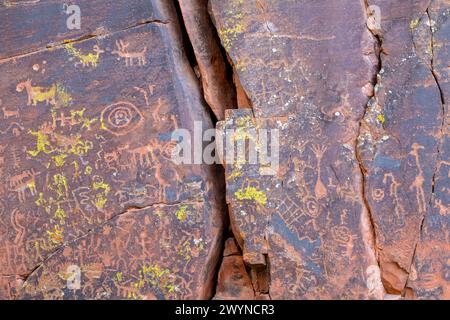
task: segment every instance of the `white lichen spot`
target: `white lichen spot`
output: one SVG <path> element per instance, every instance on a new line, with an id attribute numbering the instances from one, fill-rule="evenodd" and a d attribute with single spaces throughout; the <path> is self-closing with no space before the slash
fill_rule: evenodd
<path id="1" fill-rule="evenodd" d="M 366 281 L 366 285 L 368 289 L 369 296 L 375 298 L 379 298 L 383 296 L 384 294 L 384 288 L 381 279 L 381 274 L 379 266 L 375 265 L 370 265 L 366 270 L 366 274 L 367 278 Z"/>

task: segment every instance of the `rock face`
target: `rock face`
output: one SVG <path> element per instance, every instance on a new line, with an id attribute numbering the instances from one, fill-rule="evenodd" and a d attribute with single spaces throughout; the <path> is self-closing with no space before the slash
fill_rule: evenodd
<path id="1" fill-rule="evenodd" d="M 450 7 L 448 1 L 416 1 L 409 3 L 398 1 L 316 1 L 307 3 L 256 1 L 210 1 L 210 10 L 223 45 L 230 57 L 236 73 L 250 102 L 251 109 L 230 112 L 221 127 L 237 130 L 278 129 L 280 133 L 280 168 L 273 177 L 264 175 L 261 166 L 227 162 L 227 200 L 235 233 L 243 248 L 245 262 L 252 268 L 266 267 L 270 273 L 270 296 L 275 299 L 372 298 L 395 297 L 448 299 L 449 278 L 448 273 L 449 254 L 448 213 L 449 206 L 447 138 L 448 118 L 445 100 L 448 83 L 448 15 Z M 248 138 L 243 134 L 233 137 L 238 140 Z"/>
<path id="2" fill-rule="evenodd" d="M 264 175 L 263 168 L 257 165 L 227 166 L 227 194 L 236 235 L 243 246 L 244 262 L 256 268 L 270 265 L 270 296 L 275 299 L 328 298 L 382 298 L 383 292 L 373 245 L 373 238 L 368 211 L 363 199 L 361 169 L 357 159 L 355 147 L 361 120 L 368 98 L 364 90 L 369 87 L 376 72 L 375 39 L 366 28 L 365 8 L 353 1 L 342 1 L 333 6 L 327 1 L 317 1 L 302 5 L 280 2 L 270 6 L 261 2 L 211 1 L 214 19 L 224 46 L 228 51 L 243 87 L 254 108 L 230 112 L 224 126 L 238 130 L 253 126 L 278 131 L 280 144 L 280 167 L 275 175 Z M 329 24 L 318 26 L 317 21 L 329 21 Z M 281 24 L 281 17 L 293 17 Z"/>
<path id="3" fill-rule="evenodd" d="M 427 212 L 432 210 L 433 185 L 439 154 L 439 145 L 442 138 L 443 108 L 439 86 L 433 74 L 433 33 L 427 7 L 430 1 L 416 1 L 414 5 L 399 3 L 395 5 L 388 1 L 374 1 L 384 14 L 383 18 L 382 51 L 380 58 L 381 68 L 378 73 L 374 96 L 369 102 L 358 143 L 358 147 L 365 172 L 365 196 L 371 210 L 374 224 L 382 278 L 388 293 L 402 294 L 411 271 L 411 264 L 421 231 L 422 223 Z"/>
<path id="4" fill-rule="evenodd" d="M 225 243 L 223 258 L 218 277 L 218 283 L 215 296 L 215 299 L 222 300 L 229 300 L 233 299 L 246 300 L 251 300 L 255 298 L 255 295 L 250 277 L 247 272 L 241 252 L 234 238 L 228 238 Z"/>
<path id="5" fill-rule="evenodd" d="M 440 128 L 434 135 L 436 159 L 434 165 L 432 183 L 433 187 L 431 195 L 427 198 L 429 202 L 421 226 L 421 231 L 408 281 L 407 293 L 409 298 L 430 299 L 450 299 L 450 210 L 450 201 L 449 188 L 450 182 L 449 167 L 450 152 L 448 98 L 450 94 L 450 81 L 449 66 L 450 21 L 449 17 L 450 11 L 449 3 L 445 1 L 433 1 L 419 20 L 425 21 L 419 24 L 430 28 L 431 32 L 429 32 L 431 45 L 428 49 L 428 57 L 427 64 L 431 71 L 433 78 L 431 82 L 435 88 L 435 92 L 440 98 L 440 104 L 441 110 L 435 111 L 442 114 L 436 117 L 441 120 L 441 124 L 434 124 Z"/>
<path id="6" fill-rule="evenodd" d="M 270 1 L 266 0 L 150 0 L 80 0 L 81 28 L 69 28 L 76 20 L 77 8 L 60 1 L 41 0 L 36 3 L 5 1 L 0 7 L 1 34 L 0 63 L 0 299 L 444 299 L 450 299 L 450 149 L 447 100 L 450 95 L 450 4 L 448 0 L 363 0 Z M 216 128 L 216 153 L 223 165 L 176 164 L 171 160 L 178 147 L 171 134 L 178 129 L 194 130 L 196 120 L 202 122 L 203 129 Z"/>

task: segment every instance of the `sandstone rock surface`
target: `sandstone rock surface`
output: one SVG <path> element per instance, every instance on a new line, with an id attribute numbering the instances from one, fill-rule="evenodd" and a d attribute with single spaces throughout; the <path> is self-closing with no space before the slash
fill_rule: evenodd
<path id="1" fill-rule="evenodd" d="M 326 0 L 304 1 L 239 0 L 79 0 L 81 29 L 68 29 L 69 7 L 59 0 L 5 1 L 0 5 L 0 229 L 0 299 L 450 299 L 450 152 L 448 104 L 450 93 L 450 2 L 446 0 Z M 223 164 L 174 164 L 172 158 L 177 142 L 171 140 L 174 129 L 194 130 L 194 121 L 201 121 L 203 129 L 216 128 L 217 157 Z"/>
<path id="2" fill-rule="evenodd" d="M 73 34 L 58 35 L 58 43 L 47 50 L 43 44 L 54 39 L 52 35 L 36 33 L 28 43 L 30 50 L 38 46 L 39 50 L 29 54 L 3 59 L 0 63 L 0 87 L 3 116 L 0 122 L 1 137 L 0 240 L 1 298 L 104 299 L 128 298 L 135 299 L 205 299 L 212 295 L 212 278 L 219 258 L 224 217 L 220 189 L 220 174 L 211 166 L 177 166 L 171 162 L 172 131 L 178 128 L 190 128 L 196 120 L 212 127 L 197 81 L 183 52 L 174 7 L 167 2 L 121 1 L 110 8 L 111 19 L 101 20 L 105 13 L 103 0 L 81 4 L 89 15 L 82 22 L 89 25 L 81 30 L 110 30 L 101 36 L 79 35 L 78 40 L 62 41 Z M 0 16 L 8 19 L 19 12 L 27 14 L 55 13 L 63 3 L 48 1 L 34 5 L 1 7 Z M 16 20 L 10 32 L 20 33 Z M 118 30 L 113 32 L 111 24 L 119 21 Z M 129 14 L 138 21 L 126 21 Z"/>
<path id="3" fill-rule="evenodd" d="M 227 200 L 235 233 L 243 248 L 245 262 L 254 269 L 265 265 L 270 273 L 270 296 L 275 299 L 316 299 L 320 298 L 359 299 L 392 297 L 448 299 L 449 280 L 448 275 L 448 210 L 449 206 L 447 141 L 448 119 L 445 97 L 448 84 L 448 11 L 449 1 L 317 1 L 311 2 L 229 1 L 212 1 L 210 10 L 221 39 L 250 103 L 251 109 L 230 112 L 221 126 L 230 128 L 261 127 L 280 130 L 280 168 L 275 176 L 265 176 L 259 166 L 227 164 Z"/>

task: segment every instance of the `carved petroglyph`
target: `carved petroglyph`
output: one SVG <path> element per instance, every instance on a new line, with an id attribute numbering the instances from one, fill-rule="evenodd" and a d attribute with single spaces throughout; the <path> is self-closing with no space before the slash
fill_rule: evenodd
<path id="1" fill-rule="evenodd" d="M 419 150 L 424 149 L 424 147 L 416 143 L 412 144 L 412 150 L 410 153 L 410 155 L 414 156 L 417 169 L 418 169 L 418 174 L 409 189 L 410 190 L 416 190 L 416 197 L 418 204 L 419 212 L 424 213 L 426 209 L 425 193 L 423 187 L 425 181 L 424 174 L 420 160 Z"/>
<path id="2" fill-rule="evenodd" d="M 405 212 L 404 208 L 398 195 L 398 190 L 401 185 L 399 182 L 397 182 L 393 174 L 391 173 L 386 173 L 383 178 L 383 182 L 386 186 L 390 180 L 389 195 L 394 199 L 395 209 L 395 213 L 398 219 L 399 218 L 405 213 Z"/>
<path id="3" fill-rule="evenodd" d="M 117 40 L 116 43 L 117 50 L 113 50 L 112 53 L 113 55 L 117 55 L 121 58 L 125 59 L 126 66 L 132 66 L 134 65 L 134 61 L 137 60 L 139 66 L 142 66 L 146 65 L 146 57 L 147 47 L 145 47 L 140 51 L 133 52 L 127 51 L 128 46 L 129 48 L 129 43 L 126 43 L 122 40 Z"/>
<path id="4" fill-rule="evenodd" d="M 20 174 L 13 176 L 9 178 L 9 184 L 10 190 L 17 193 L 19 202 L 25 202 L 26 198 L 26 191 L 28 190 L 33 197 L 37 194 L 35 177 L 39 174 L 32 169 L 29 170 L 26 170 Z"/>
<path id="5" fill-rule="evenodd" d="M 149 99 L 149 93 L 151 97 L 152 96 L 153 96 L 156 85 L 149 84 L 148 86 L 148 90 L 147 90 L 143 88 L 138 87 L 134 87 L 134 89 L 138 91 L 144 95 L 145 102 L 146 106 L 150 106 Z"/>
<path id="6" fill-rule="evenodd" d="M 56 109 L 60 107 L 67 107 L 72 100 L 72 97 L 60 83 L 53 84 L 52 86 L 48 87 L 33 86 L 32 81 L 29 79 L 19 83 L 16 87 L 16 92 L 23 92 L 25 89 L 28 97 L 27 105 L 37 106 L 38 103 L 43 102 L 47 105 L 51 105 L 52 109 Z"/>
<path id="7" fill-rule="evenodd" d="M 121 101 L 108 106 L 102 111 L 101 116 L 101 128 L 107 131 L 116 136 L 122 136 L 127 134 L 134 130 L 138 129 L 142 125 L 144 118 L 142 114 L 137 107 L 133 103 Z"/>
<path id="8" fill-rule="evenodd" d="M 20 169 L 21 167 L 21 156 L 17 146 L 15 145 L 14 144 L 11 148 L 11 156 L 14 170 L 15 169 Z"/>
<path id="9" fill-rule="evenodd" d="M 154 176 L 158 183 L 160 192 L 160 199 L 164 199 L 165 188 L 170 186 L 171 182 L 177 182 L 181 184 L 182 180 L 176 169 L 161 163 L 162 158 L 168 161 L 171 161 L 172 151 L 176 146 L 176 142 L 172 141 L 166 142 L 161 142 L 154 137 L 148 144 L 143 146 L 129 149 L 126 146 L 126 152 L 131 155 L 131 159 L 133 166 L 139 165 L 142 167 L 146 167 L 154 171 Z M 116 158 L 117 158 L 117 155 L 111 155 Z"/>
<path id="10" fill-rule="evenodd" d="M 78 62 L 75 64 L 76 66 L 80 64 L 84 67 L 88 67 L 90 66 L 96 68 L 100 57 L 100 54 L 106 52 L 102 50 L 101 50 L 99 46 L 94 44 L 93 49 L 93 53 L 84 54 L 79 50 L 74 47 L 73 44 L 67 44 L 66 47 L 67 52 L 72 56 L 78 59 Z"/>
<path id="11" fill-rule="evenodd" d="M 56 105 L 56 93 L 57 89 L 55 84 L 50 87 L 36 87 L 32 86 L 32 83 L 30 79 L 25 81 L 18 84 L 16 88 L 16 92 L 21 92 L 25 89 L 28 96 L 28 100 L 27 105 L 31 105 L 36 106 L 40 102 L 45 102 L 48 106 L 49 104 Z"/>
<path id="12" fill-rule="evenodd" d="M 10 110 L 4 107 L 2 107 L 3 115 L 3 117 L 5 120 L 11 118 L 18 118 L 19 116 L 19 111 L 18 109 L 12 110 Z"/>
<path id="13" fill-rule="evenodd" d="M 152 118 L 156 123 L 161 121 L 161 116 L 162 112 L 161 112 L 163 108 L 168 108 L 167 102 L 162 98 L 158 98 L 158 101 L 152 112 Z"/>
<path id="14" fill-rule="evenodd" d="M 3 131 L 0 130 L 0 132 L 3 134 L 7 134 L 10 132 L 14 135 L 12 136 L 18 137 L 24 129 L 24 127 L 20 124 L 17 122 L 13 122 Z"/>
<path id="15" fill-rule="evenodd" d="M 441 199 L 435 201 L 435 209 L 436 207 L 439 211 L 439 214 L 442 216 L 450 216 L 450 206 L 446 205 L 444 205 Z"/>
<path id="16" fill-rule="evenodd" d="M 327 146 L 313 145 L 312 144 L 311 148 L 316 158 L 317 162 L 317 180 L 314 191 L 317 198 L 320 199 L 325 198 L 327 195 L 327 189 L 323 183 L 321 179 L 322 177 L 321 163 L 324 155 L 327 150 Z"/>
<path id="17" fill-rule="evenodd" d="M 58 126 L 62 128 L 66 126 L 72 129 L 72 127 L 82 124 L 81 129 L 85 129 L 89 130 L 91 129 L 91 125 L 98 121 L 98 118 L 93 118 L 91 119 L 85 116 L 86 107 L 80 110 L 71 110 L 69 114 L 62 112 L 59 113 L 55 112 L 52 113 L 52 122 L 51 126 L 54 131 Z"/>
<path id="18" fill-rule="evenodd" d="M 14 230 L 17 233 L 13 243 L 16 245 L 23 243 L 24 238 L 26 230 L 26 226 L 24 225 L 25 215 L 18 208 L 14 208 L 11 214 L 11 224 Z"/>
<path id="19" fill-rule="evenodd" d="M 298 220 L 300 216 L 301 211 L 301 207 L 295 202 L 287 195 L 281 201 L 279 208 L 280 210 L 280 216 L 285 224 L 288 228 L 288 229 L 292 231 L 296 230 L 293 227 Z"/>
<path id="20" fill-rule="evenodd" d="M 335 35 L 325 36 L 302 35 L 286 34 L 276 34 L 268 32 L 262 32 L 258 33 L 250 33 L 245 35 L 244 37 L 247 38 L 258 38 L 256 39 L 262 38 L 281 39 L 285 39 L 303 41 L 327 41 L 335 39 L 336 37 Z"/>
<path id="21" fill-rule="evenodd" d="M 383 200 L 385 195 L 383 189 L 376 188 L 372 190 L 372 198 L 377 202 L 379 202 Z"/>

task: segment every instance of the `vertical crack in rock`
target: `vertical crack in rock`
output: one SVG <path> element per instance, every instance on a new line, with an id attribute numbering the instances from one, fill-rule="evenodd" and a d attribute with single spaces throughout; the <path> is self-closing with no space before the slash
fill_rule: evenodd
<path id="1" fill-rule="evenodd" d="M 195 55 L 196 63 L 195 68 L 203 86 L 203 92 L 205 99 L 209 106 L 214 120 L 220 121 L 225 119 L 225 111 L 229 109 L 242 108 L 252 108 L 252 104 L 247 94 L 242 86 L 236 69 L 227 51 L 223 46 L 218 35 L 218 31 L 213 20 L 214 16 L 210 14 L 208 6 L 208 1 L 202 0 L 179 0 L 177 2 L 181 16 L 179 17 L 180 23 L 183 23 L 191 46 Z M 270 274 L 268 267 L 270 265 L 267 254 L 263 256 L 266 261 L 264 271 L 259 267 L 257 271 L 251 268 L 249 272 L 246 267 L 247 276 L 253 280 L 251 284 L 253 289 L 255 298 L 258 298 L 258 294 L 266 295 L 270 297 L 268 288 L 262 290 L 265 292 L 258 292 L 259 287 L 266 287 L 270 284 L 264 285 L 260 284 L 266 281 Z M 219 264 L 215 278 L 217 283 L 221 270 Z M 260 279 L 262 274 L 264 279 Z M 227 210 L 229 216 L 230 212 Z"/>
<path id="2" fill-rule="evenodd" d="M 379 45 L 379 67 L 373 97 L 369 101 L 360 129 L 358 156 L 364 172 L 365 200 L 370 210 L 375 234 L 377 256 L 384 288 L 388 294 L 392 294 L 399 298 L 405 295 L 405 287 L 412 271 L 412 265 L 425 217 L 430 208 L 433 189 L 436 158 L 439 154 L 438 146 L 442 129 L 442 94 L 433 71 L 433 60 L 428 56 L 433 55 L 431 25 L 426 8 L 428 1 L 419 1 L 415 4 L 397 3 L 398 7 L 391 6 L 389 1 L 364 1 L 367 8 L 378 13 L 380 21 L 374 24 L 375 28 L 369 28 Z"/>
<path id="3" fill-rule="evenodd" d="M 230 65 L 229 61 L 226 57 L 226 52 L 220 43 L 219 37 L 208 12 L 207 1 L 203 0 L 174 0 L 174 4 L 177 10 L 179 23 L 182 29 L 184 43 L 189 55 L 191 66 L 199 79 L 201 83 L 204 97 L 210 109 L 210 115 L 215 127 L 217 121 L 224 120 L 225 110 L 235 108 L 239 105 L 237 99 L 237 88 L 233 86 L 232 82 L 235 76 L 234 68 Z M 214 276 L 212 282 L 213 293 L 211 298 L 215 298 L 217 294 L 217 290 L 220 284 L 218 283 L 222 266 L 226 257 L 220 254 L 219 260 L 214 271 Z M 225 200 L 223 206 L 225 208 L 227 220 L 223 227 L 223 240 L 221 253 L 227 251 L 226 242 L 231 237 L 225 237 L 229 228 L 229 210 Z M 221 177 L 224 188 L 223 193 L 226 193 L 225 187 L 226 183 L 225 178 L 225 173 L 221 170 Z"/>
<path id="4" fill-rule="evenodd" d="M 378 263 L 373 248 L 373 229 L 361 194 L 363 190 L 361 173 L 362 169 L 355 158 L 355 142 L 366 102 L 371 93 L 378 60 L 368 48 L 373 42 L 365 25 L 365 6 L 349 1 L 337 4 L 329 4 L 329 10 L 318 11 L 314 2 L 299 6 L 295 3 L 273 3 L 269 1 L 246 2 L 240 1 L 211 1 L 214 20 L 223 44 L 229 53 L 242 81 L 242 85 L 253 103 L 251 111 L 242 109 L 229 116 L 229 126 L 252 126 L 251 121 L 260 121 L 266 128 L 277 128 L 282 136 L 280 148 L 282 163 L 274 176 L 266 177 L 256 167 L 241 174 L 241 168 L 229 171 L 228 188 L 227 192 L 234 209 L 232 215 L 236 221 L 249 265 L 270 265 L 270 297 L 277 299 L 324 299 L 362 297 L 383 297 Z M 342 59 L 330 59 L 329 53 L 335 51 L 350 55 L 356 62 L 351 66 Z M 324 29 L 315 24 L 322 19 L 331 21 Z M 292 19 L 278 20 L 285 15 Z M 270 261 L 264 259 L 268 252 Z M 357 273 L 346 271 L 359 269 Z"/>
<path id="5" fill-rule="evenodd" d="M 377 263 L 379 269 L 381 268 L 378 254 L 377 245 L 376 226 L 373 215 L 372 210 L 366 195 L 367 182 L 366 179 L 367 170 L 364 166 L 364 162 L 362 158 L 359 146 L 359 143 L 363 141 L 362 135 L 363 133 L 363 121 L 365 120 L 371 100 L 376 99 L 377 87 L 379 84 L 379 78 L 381 77 L 382 63 L 381 55 L 382 49 L 382 37 L 380 33 L 381 30 L 371 28 L 367 21 L 366 25 L 367 29 L 370 33 L 374 41 L 374 49 L 377 60 L 375 64 L 376 68 L 372 82 L 373 93 L 368 98 L 367 102 L 364 108 L 364 112 L 362 116 L 359 120 L 358 133 L 355 143 L 355 153 L 361 174 L 361 196 L 365 207 L 364 214 L 367 216 L 364 218 L 366 227 L 369 228 L 370 235 L 368 241 L 371 243 L 367 244 L 374 249 L 372 253 Z M 371 18 L 369 10 L 370 5 L 368 0 L 364 0 L 362 1 L 366 15 L 366 21 Z M 382 282 L 381 282 L 385 294 L 387 292 Z"/>
<path id="6" fill-rule="evenodd" d="M 173 164 L 171 135 L 177 128 L 192 129 L 195 121 L 201 121 L 204 128 L 214 128 L 201 92 L 201 87 L 192 69 L 195 63 L 182 37 L 173 3 L 168 1 L 129 0 L 126 4 L 112 1 L 107 11 L 102 0 L 81 0 L 87 9 L 82 34 L 74 34 L 55 23 L 55 30 L 46 28 L 45 19 L 33 21 L 36 25 L 20 25 L 21 30 L 39 30 L 21 48 L 22 40 L 14 17 L 23 13 L 20 8 L 0 8 L 0 16 L 7 21 L 8 29 L 4 36 L 8 45 L 2 48 L 0 56 L 13 56 L 25 52 L 33 52 L 0 62 L 2 73 L 8 75 L 0 79 L 1 106 L 16 113 L 13 117 L 1 119 L 1 162 L 4 150 L 14 155 L 1 167 L 0 208 L 0 243 L 2 274 L 19 275 L 0 278 L 0 297 L 13 296 L 24 299 L 209 299 L 214 293 L 216 272 L 222 251 L 224 231 L 227 227 L 222 175 L 216 171 L 220 166 L 207 165 Z M 38 17 L 49 9 L 59 18 L 66 19 L 58 4 L 51 2 L 36 6 L 29 6 L 29 13 Z M 72 290 L 68 281 L 72 273 L 69 268 L 81 276 L 79 289 Z M 109 19 L 101 19 L 105 13 L 115 12 Z M 48 43 L 61 44 L 43 50 Z M 109 30 L 99 36 L 95 30 Z"/>

